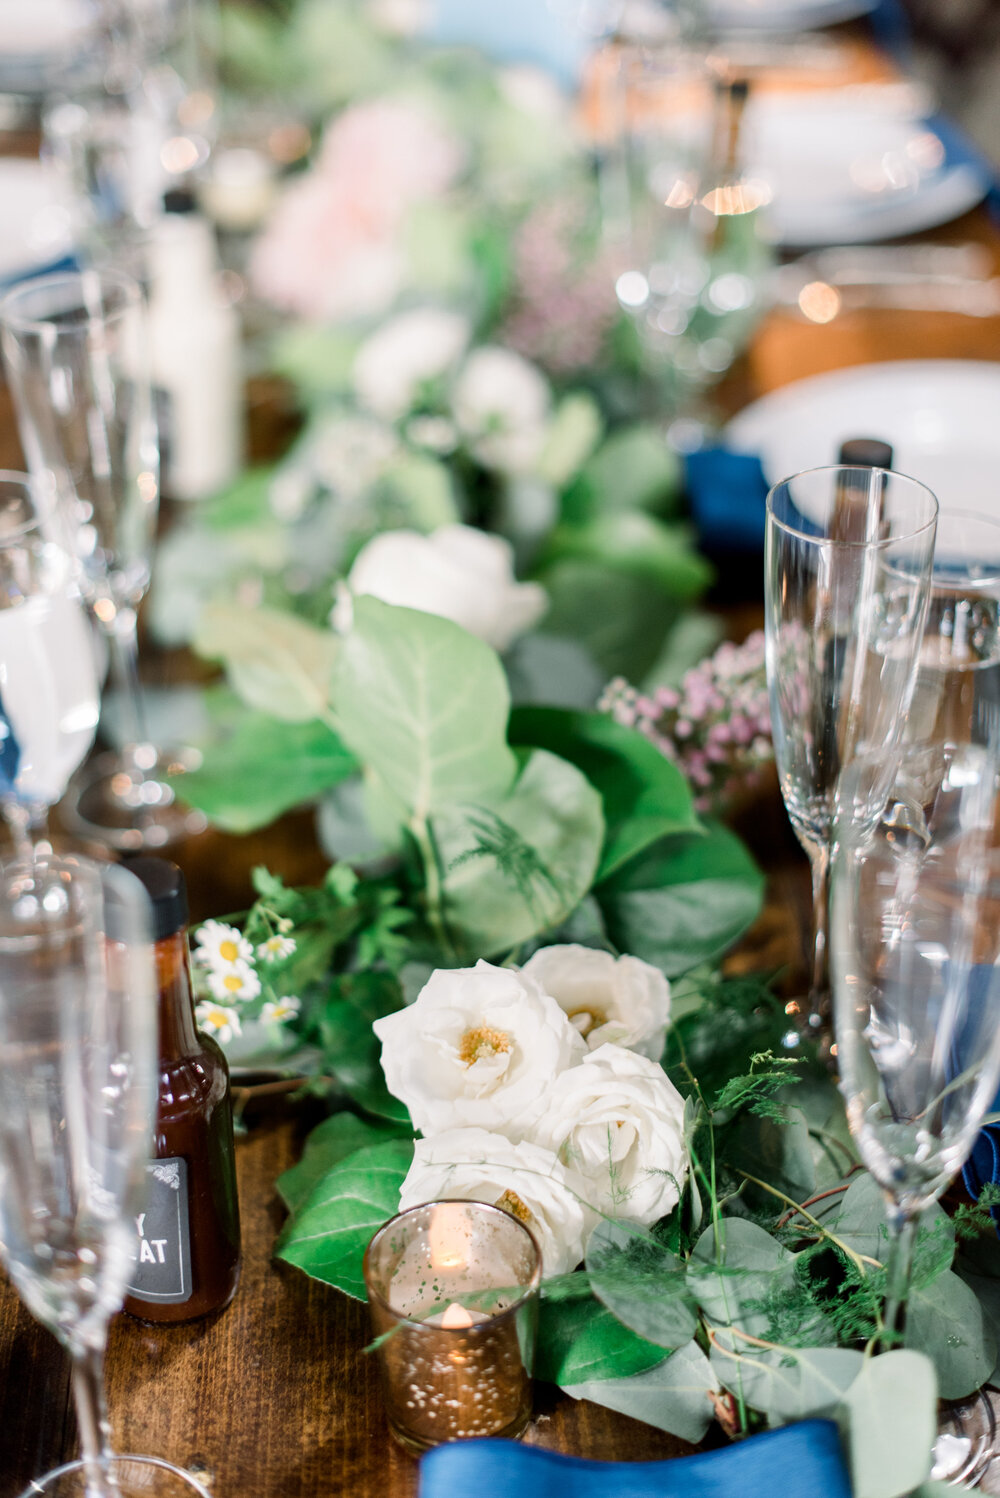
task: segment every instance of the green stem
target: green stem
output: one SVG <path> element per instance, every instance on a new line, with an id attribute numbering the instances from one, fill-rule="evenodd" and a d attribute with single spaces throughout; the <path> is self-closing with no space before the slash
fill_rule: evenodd
<path id="1" fill-rule="evenodd" d="M 458 955 L 448 933 L 443 910 L 443 889 L 438 858 L 428 822 L 425 818 L 414 816 L 408 825 L 420 852 L 424 870 L 426 913 L 431 930 L 442 953 L 451 964 L 458 962 Z"/>
<path id="2" fill-rule="evenodd" d="M 789 1196 L 765 1182 L 743 1170 L 739 1170 L 738 1174 L 746 1180 L 786 1203 L 818 1230 L 821 1235 L 836 1246 L 855 1264 L 862 1275 L 866 1275 L 865 1264 L 878 1269 L 882 1267 L 877 1260 L 858 1253 L 832 1232 L 802 1206 Z"/>

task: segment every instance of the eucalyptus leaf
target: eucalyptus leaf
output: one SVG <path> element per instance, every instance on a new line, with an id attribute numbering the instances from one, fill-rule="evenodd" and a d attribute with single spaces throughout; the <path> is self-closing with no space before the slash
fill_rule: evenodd
<path id="1" fill-rule="evenodd" d="M 933 1363 L 920 1353 L 899 1348 L 868 1360 L 844 1397 L 839 1417 L 846 1434 L 854 1498 L 900 1498 L 919 1486 L 930 1470 L 932 1445 L 937 1433 L 937 1391 Z"/>
<path id="2" fill-rule="evenodd" d="M 716 824 L 708 824 L 705 837 L 671 837 L 653 845 L 601 884 L 596 893 L 604 912 L 610 938 L 617 947 L 658 966 L 671 978 L 722 954 L 760 913 L 765 878 L 734 833 Z"/>
<path id="3" fill-rule="evenodd" d="M 593 708 L 605 684 L 606 674 L 599 669 L 582 644 L 575 640 L 533 632 L 514 642 L 504 659 L 513 703 L 521 705 L 532 704 L 585 710 Z"/>
<path id="4" fill-rule="evenodd" d="M 702 828 L 694 810 L 692 793 L 684 776 L 644 735 L 600 713 L 571 712 L 552 707 L 516 708 L 510 718 L 509 737 L 512 744 L 543 748 L 577 765 L 601 795 L 607 832 L 595 882 L 599 883 L 625 862 L 662 837 L 682 832 L 701 834 Z"/>
<path id="5" fill-rule="evenodd" d="M 305 723 L 280 721 L 262 712 L 247 712 L 230 738 L 204 749 L 200 767 L 185 774 L 183 784 L 184 801 L 204 812 L 211 822 L 228 832 L 242 834 L 266 825 L 290 808 L 311 800 L 353 774 L 358 766 L 328 725 L 314 720 Z"/>
<path id="6" fill-rule="evenodd" d="M 449 470 L 441 461 L 428 455 L 410 452 L 387 466 L 379 478 L 372 501 L 378 506 L 380 524 L 383 529 L 408 527 L 428 533 L 440 526 L 457 522 L 460 518 Z"/>
<path id="7" fill-rule="evenodd" d="M 514 779 L 516 764 L 504 738 L 510 700 L 502 667 L 494 650 L 450 621 L 419 611 L 392 607 L 365 595 L 354 600 L 353 626 L 344 638 L 334 674 L 333 700 L 343 741 L 364 765 L 370 767 L 411 816 L 422 821 L 446 807 L 502 795 Z"/>
<path id="8" fill-rule="evenodd" d="M 743 1398 L 750 1408 L 763 1412 L 773 1425 L 825 1414 L 835 1409 L 862 1369 L 865 1359 L 860 1351 L 833 1347 L 805 1348 L 782 1347 L 760 1350 L 736 1340 L 730 1348 L 714 1346 L 711 1356 L 712 1368 L 724 1386 Z"/>
<path id="9" fill-rule="evenodd" d="M 746 1219 L 727 1217 L 720 1220 L 718 1234 L 714 1224 L 705 1229 L 695 1245 L 688 1266 L 688 1289 L 711 1323 L 718 1328 L 734 1328 L 753 1337 L 767 1337 L 771 1318 L 768 1303 L 791 1287 L 794 1274 L 794 1256 L 760 1226 Z M 737 1348 L 745 1345 L 742 1339 L 736 1339 Z"/>
<path id="10" fill-rule="evenodd" d="M 302 1156 L 298 1162 L 280 1175 L 275 1183 L 276 1189 L 290 1212 L 294 1214 L 305 1204 L 320 1181 L 340 1162 L 363 1147 L 384 1142 L 388 1138 L 411 1137 L 411 1127 L 384 1120 L 364 1119 L 349 1111 L 342 1111 L 324 1120 L 307 1136 Z"/>
<path id="11" fill-rule="evenodd" d="M 663 1349 L 644 1340 L 626 1327 L 606 1308 L 591 1297 L 583 1299 L 551 1299 L 542 1292 L 535 1371 L 539 1379 L 564 1386 L 605 1379 L 619 1379 L 646 1370 L 664 1359 Z"/>
<path id="12" fill-rule="evenodd" d="M 668 446 L 660 433 L 651 426 L 635 425 L 616 433 L 607 440 L 588 462 L 568 501 L 571 519 L 585 519 L 605 511 L 637 509 L 665 512 L 673 509 L 679 497 L 681 484 L 681 464 L 677 456 Z"/>
<path id="13" fill-rule="evenodd" d="M 601 515 L 581 525 L 557 527 L 550 537 L 544 554 L 543 567 L 562 560 L 593 562 L 654 583 L 669 597 L 688 603 L 699 598 L 712 580 L 712 567 L 694 548 L 692 531 L 685 525 L 664 523 L 640 510 L 623 510 Z"/>
<path id="14" fill-rule="evenodd" d="M 377 1227 L 398 1211 L 401 1187 L 412 1160 L 412 1141 L 391 1138 L 383 1143 L 363 1147 L 338 1162 L 314 1187 L 294 1217 L 286 1224 L 276 1245 L 275 1256 L 299 1268 L 312 1277 L 335 1286 L 356 1299 L 366 1300 L 362 1271 L 364 1249 Z"/>
<path id="15" fill-rule="evenodd" d="M 906 1346 L 932 1358 L 937 1373 L 938 1389 L 942 1398 L 957 1399 L 970 1394 L 988 1379 L 997 1361 L 997 1341 L 995 1332 L 972 1288 L 949 1269 L 921 1283 L 917 1275 L 909 1296 L 906 1324 Z"/>
<path id="16" fill-rule="evenodd" d="M 550 422 L 544 446 L 537 465 L 540 477 L 557 488 L 565 486 L 592 453 L 600 439 L 602 431 L 601 411 L 592 396 L 585 392 L 577 391 L 569 394 L 562 399 Z"/>
<path id="17" fill-rule="evenodd" d="M 991 1329 L 994 1337 L 1000 1347 L 1000 1281 L 971 1272 L 966 1267 L 960 1258 L 960 1266 L 957 1271 L 975 1295 L 979 1303 L 980 1311 L 986 1323 Z M 985 1381 L 995 1385 L 1000 1372 L 1000 1360 L 998 1360 Z"/>
<path id="18" fill-rule="evenodd" d="M 595 1380 L 561 1387 L 574 1399 L 584 1399 L 617 1411 L 693 1443 L 701 1442 L 715 1414 L 711 1396 L 720 1386 L 706 1355 L 695 1341 L 677 1349 L 669 1358 L 646 1371 L 623 1379 Z"/>
<path id="19" fill-rule="evenodd" d="M 786 1105 L 784 1122 L 745 1111 L 740 1114 L 737 1121 L 726 1134 L 722 1157 L 734 1170 L 747 1172 L 799 1202 L 811 1197 L 817 1189 L 811 1139 L 805 1117 L 798 1109 Z M 762 1194 L 751 1184 L 748 1188 L 749 1197 L 756 1204 Z"/>
<path id="20" fill-rule="evenodd" d="M 682 1262 L 648 1234 L 615 1221 L 606 1219 L 600 1222 L 590 1238 L 586 1255 L 586 1267 L 591 1288 L 597 1298 L 624 1324 L 648 1341 L 668 1349 L 677 1349 L 688 1343 L 695 1333 L 696 1317 Z"/>
<path id="21" fill-rule="evenodd" d="M 609 567 L 601 559 L 587 560 L 564 557 L 546 565 L 539 578 L 549 595 L 549 609 L 540 627 L 545 634 L 567 638 L 581 645 L 606 676 L 623 675 L 633 681 L 641 680 L 659 656 L 665 637 L 682 613 L 681 600 L 666 594 L 658 582 Z"/>
<path id="22" fill-rule="evenodd" d="M 495 956 L 564 921 L 586 894 L 592 882 L 604 836 L 604 823 L 599 795 L 576 767 L 542 749 L 533 751 L 510 791 L 499 800 L 444 810 L 433 819 L 433 832 L 442 868 L 445 918 L 453 941 L 468 959 Z"/>
<path id="23" fill-rule="evenodd" d="M 329 718 L 331 678 L 338 643 L 331 631 L 319 629 L 290 614 L 265 608 L 250 609 L 212 602 L 201 612 L 193 648 L 204 657 L 223 660 L 233 687 L 249 706 L 278 719 L 300 723 Z"/>

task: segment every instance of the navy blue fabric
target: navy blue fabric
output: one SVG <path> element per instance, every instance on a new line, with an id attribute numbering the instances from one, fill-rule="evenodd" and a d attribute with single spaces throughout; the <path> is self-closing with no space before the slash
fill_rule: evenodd
<path id="1" fill-rule="evenodd" d="M 20 762 L 20 747 L 3 706 L 2 698 L 0 698 L 0 795 L 13 795 Z"/>
<path id="2" fill-rule="evenodd" d="M 829 1420 L 807 1420 L 717 1450 L 665 1461 L 625 1463 L 582 1460 L 503 1440 L 460 1441 L 437 1447 L 424 1456 L 420 1465 L 419 1498 L 483 1498 L 483 1494 L 516 1494 L 523 1498 L 659 1498 L 770 1498 L 774 1494 L 799 1494 L 819 1498 L 851 1498 L 850 1484 L 835 1425 Z"/>
<path id="3" fill-rule="evenodd" d="M 904 61 L 908 58 L 912 44 L 912 34 L 906 11 L 900 0 L 879 0 L 868 16 L 873 33 L 880 46 L 898 59 Z"/>
<path id="4" fill-rule="evenodd" d="M 927 121 L 928 127 L 938 136 L 945 148 L 945 167 L 966 165 L 975 167 L 982 175 L 987 205 L 994 220 L 1000 222 L 1000 174 L 995 164 L 971 140 L 961 128 L 943 114 L 936 114 Z"/>
<path id="5" fill-rule="evenodd" d="M 763 548 L 765 529 L 765 504 L 768 486 L 759 458 L 717 446 L 688 455 L 686 459 L 686 488 L 700 539 L 710 548 L 759 552 Z"/>

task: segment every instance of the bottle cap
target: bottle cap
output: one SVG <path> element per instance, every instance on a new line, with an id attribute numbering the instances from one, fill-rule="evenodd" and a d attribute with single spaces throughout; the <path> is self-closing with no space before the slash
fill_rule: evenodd
<path id="1" fill-rule="evenodd" d="M 141 855 L 124 860 L 123 866 L 142 883 L 150 896 L 153 908 L 153 938 L 157 941 L 174 934 L 186 926 L 189 912 L 185 880 L 181 869 L 169 860 L 147 855 Z"/>
<path id="2" fill-rule="evenodd" d="M 893 461 L 893 449 L 889 444 L 879 439 L 862 437 L 847 440 L 841 445 L 838 462 L 851 466 L 891 469 Z"/>
<path id="3" fill-rule="evenodd" d="M 197 202 L 194 194 L 190 189 L 183 187 L 174 187 L 163 194 L 163 212 L 174 214 L 184 214 L 196 212 Z"/>

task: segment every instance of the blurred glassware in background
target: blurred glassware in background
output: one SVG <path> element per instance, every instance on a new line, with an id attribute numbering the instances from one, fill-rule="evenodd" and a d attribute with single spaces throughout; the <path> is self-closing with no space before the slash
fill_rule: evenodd
<path id="1" fill-rule="evenodd" d="M 765 184 L 746 175 L 741 164 L 741 132 L 749 85 L 745 79 L 721 77 L 704 55 L 671 48 L 652 52 L 636 49 L 623 62 L 620 74 L 627 211 L 623 269 L 615 282 L 619 302 L 635 323 L 648 369 L 657 379 L 670 421 L 690 417 L 692 405 L 726 372 L 746 344 L 764 306 L 771 256 L 760 234 L 759 216 L 771 196 Z"/>

